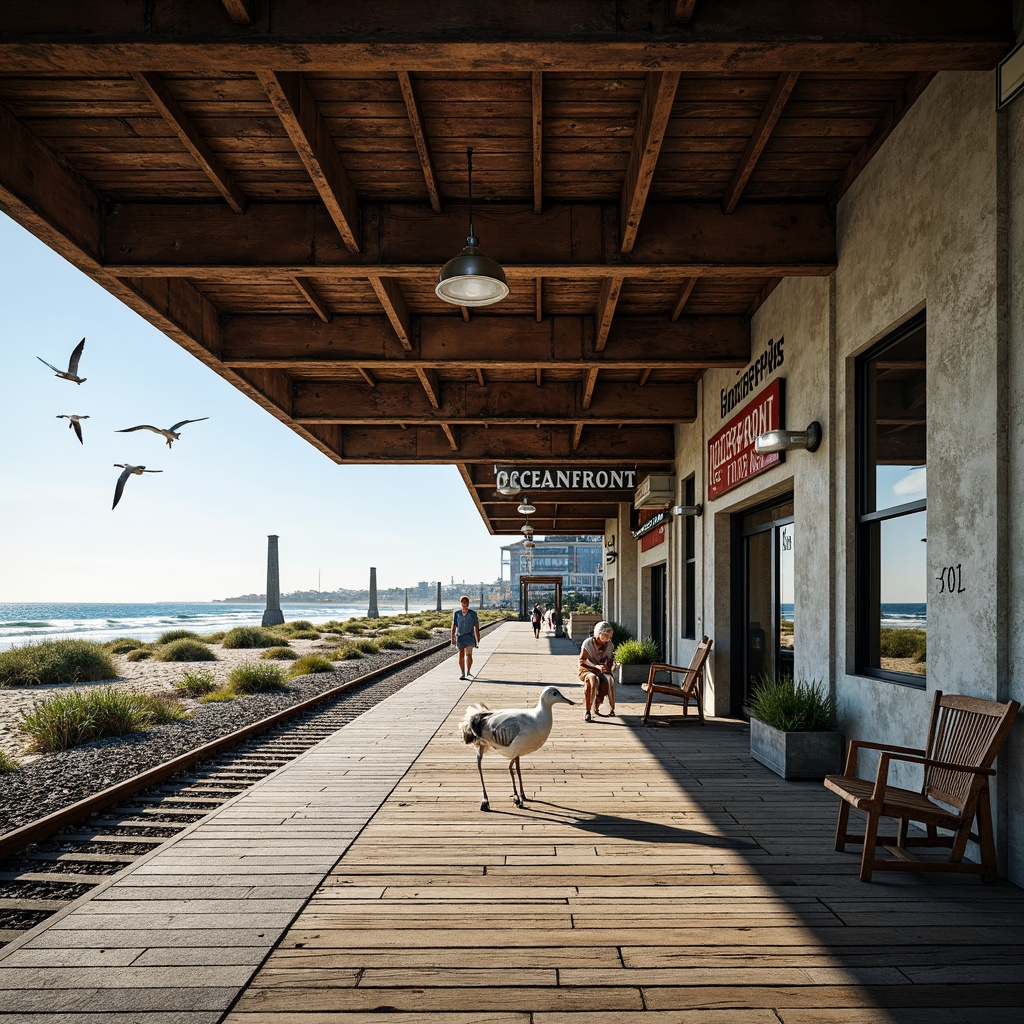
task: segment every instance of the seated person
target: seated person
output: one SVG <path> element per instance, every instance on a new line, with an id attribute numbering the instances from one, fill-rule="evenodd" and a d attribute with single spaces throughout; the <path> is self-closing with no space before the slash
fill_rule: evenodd
<path id="1" fill-rule="evenodd" d="M 587 638 L 583 643 L 580 651 L 578 676 L 585 686 L 585 709 L 584 721 L 592 722 L 591 705 L 593 700 L 595 714 L 599 713 L 599 709 L 604 696 L 614 692 L 613 687 L 614 678 L 611 674 L 614 667 L 614 645 L 611 640 L 613 628 L 610 623 L 603 621 L 595 625 L 594 636 Z M 610 716 L 615 714 L 614 699 L 610 697 Z"/>

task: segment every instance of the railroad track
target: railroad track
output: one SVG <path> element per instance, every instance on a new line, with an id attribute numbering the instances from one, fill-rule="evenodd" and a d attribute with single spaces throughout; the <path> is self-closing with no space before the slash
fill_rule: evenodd
<path id="1" fill-rule="evenodd" d="M 444 661 L 451 648 L 446 640 L 322 693 L 0 837 L 0 948 L 120 871 L 329 736 L 422 674 L 408 671 L 425 660 Z"/>

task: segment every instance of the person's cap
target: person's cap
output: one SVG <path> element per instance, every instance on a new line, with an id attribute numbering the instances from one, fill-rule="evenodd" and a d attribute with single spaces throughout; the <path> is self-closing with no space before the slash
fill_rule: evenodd
<path id="1" fill-rule="evenodd" d="M 604 632 L 613 632 L 613 628 L 612 624 L 606 621 L 601 621 L 596 624 L 593 634 L 595 637 Z"/>

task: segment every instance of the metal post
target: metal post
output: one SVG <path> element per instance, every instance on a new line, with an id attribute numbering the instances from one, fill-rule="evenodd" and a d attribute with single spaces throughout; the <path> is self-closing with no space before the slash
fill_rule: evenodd
<path id="1" fill-rule="evenodd" d="M 262 617 L 262 626 L 284 624 L 284 618 L 280 603 L 279 554 L 278 556 L 278 535 L 268 535 L 266 607 Z"/>
<path id="2" fill-rule="evenodd" d="M 409 603 L 408 588 L 405 588 L 404 596 L 405 598 L 405 607 L 404 609 L 407 614 L 409 610 Z"/>
<path id="3" fill-rule="evenodd" d="M 437 583 L 436 604 L 436 611 L 440 612 L 442 609 L 442 584 L 439 580 Z"/>
<path id="4" fill-rule="evenodd" d="M 376 571 L 375 567 L 370 567 L 369 597 L 368 618 L 375 619 L 379 618 L 377 598 L 377 588 Z"/>

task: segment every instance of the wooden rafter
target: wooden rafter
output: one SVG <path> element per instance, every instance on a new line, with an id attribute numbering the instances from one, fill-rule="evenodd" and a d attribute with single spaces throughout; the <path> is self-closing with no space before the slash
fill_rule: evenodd
<path id="1" fill-rule="evenodd" d="M 648 368 L 643 371 L 640 377 L 638 384 L 641 388 L 646 385 L 653 371 L 652 369 Z"/>
<path id="2" fill-rule="evenodd" d="M 678 24 L 688 24 L 692 19 L 697 0 L 672 0 L 671 9 L 671 20 Z"/>
<path id="3" fill-rule="evenodd" d="M 533 178 L 533 205 L 535 214 L 541 214 L 543 206 L 543 73 L 535 71 L 531 74 L 532 110 L 532 156 Z"/>
<path id="4" fill-rule="evenodd" d="M 413 136 L 423 173 L 431 208 L 435 214 L 440 214 L 442 209 L 440 195 L 421 112 L 417 103 L 409 72 L 399 71 L 397 75 Z"/>
<path id="5" fill-rule="evenodd" d="M 584 380 L 584 387 L 582 401 L 582 408 L 585 410 L 589 409 L 592 401 L 598 377 L 599 369 L 595 367 L 586 372 Z"/>
<path id="6" fill-rule="evenodd" d="M 616 306 L 620 295 L 624 280 L 622 277 L 610 277 L 605 279 L 602 285 L 595 313 L 595 351 L 599 352 L 604 350 L 611 329 Z"/>
<path id="7" fill-rule="evenodd" d="M 293 280 L 297 288 L 321 320 L 325 323 L 330 323 L 332 319 L 332 312 L 318 293 L 315 282 L 309 278 L 296 276 Z"/>
<path id="8" fill-rule="evenodd" d="M 775 84 L 759 120 L 739 162 L 724 196 L 722 205 L 724 213 L 731 214 L 735 210 L 744 189 L 768 141 L 799 78 L 799 72 L 789 72 L 780 75 Z"/>
<path id="9" fill-rule="evenodd" d="M 479 366 L 475 368 L 475 372 L 477 377 L 478 384 L 481 388 L 486 387 L 486 383 L 483 370 Z"/>
<path id="10" fill-rule="evenodd" d="M 254 14 L 255 0 L 222 0 L 223 5 L 231 19 L 236 25 L 251 25 L 254 21 Z"/>
<path id="11" fill-rule="evenodd" d="M 153 72 L 134 72 L 132 76 L 159 113 L 189 152 L 235 213 L 245 213 L 248 200 L 238 187 L 158 74 Z"/>
<path id="12" fill-rule="evenodd" d="M 432 408 L 437 409 L 441 407 L 441 391 L 438 373 L 434 370 L 418 367 L 416 370 L 416 374 Z"/>
<path id="13" fill-rule="evenodd" d="M 685 278 L 682 284 L 673 306 L 670 316 L 671 322 L 676 322 L 679 318 L 686 304 L 690 297 L 697 280 L 695 277 Z"/>
<path id="14" fill-rule="evenodd" d="M 455 431 L 452 427 L 445 423 L 441 423 L 441 428 L 448 441 L 452 451 L 457 453 L 459 450 L 459 446 Z"/>
<path id="15" fill-rule="evenodd" d="M 537 365 L 535 373 L 535 382 L 537 387 L 541 387 L 543 384 L 543 371 L 541 367 Z"/>
<path id="16" fill-rule="evenodd" d="M 377 381 L 371 372 L 364 368 L 358 367 L 358 371 L 362 376 L 369 387 L 375 389 L 377 386 Z"/>
<path id="17" fill-rule="evenodd" d="M 408 351 L 412 351 L 410 313 L 400 285 L 394 279 L 373 274 L 369 280 L 402 347 Z"/>
<path id="18" fill-rule="evenodd" d="M 581 441 L 584 424 L 582 423 L 578 423 L 574 426 L 571 444 L 572 451 L 577 451 Z"/>
<path id="19" fill-rule="evenodd" d="M 671 111 L 680 76 L 679 72 L 655 72 L 648 75 L 634 133 L 633 143 L 622 192 L 620 207 L 620 251 L 624 253 L 632 252 Z"/>
<path id="20" fill-rule="evenodd" d="M 298 72 L 258 71 L 257 76 L 341 236 L 348 252 L 359 253 L 359 209 L 358 198 L 318 107 L 303 76 Z"/>
<path id="21" fill-rule="evenodd" d="M 535 280 L 535 317 L 537 322 L 541 322 L 543 318 L 543 278 L 537 277 Z"/>

